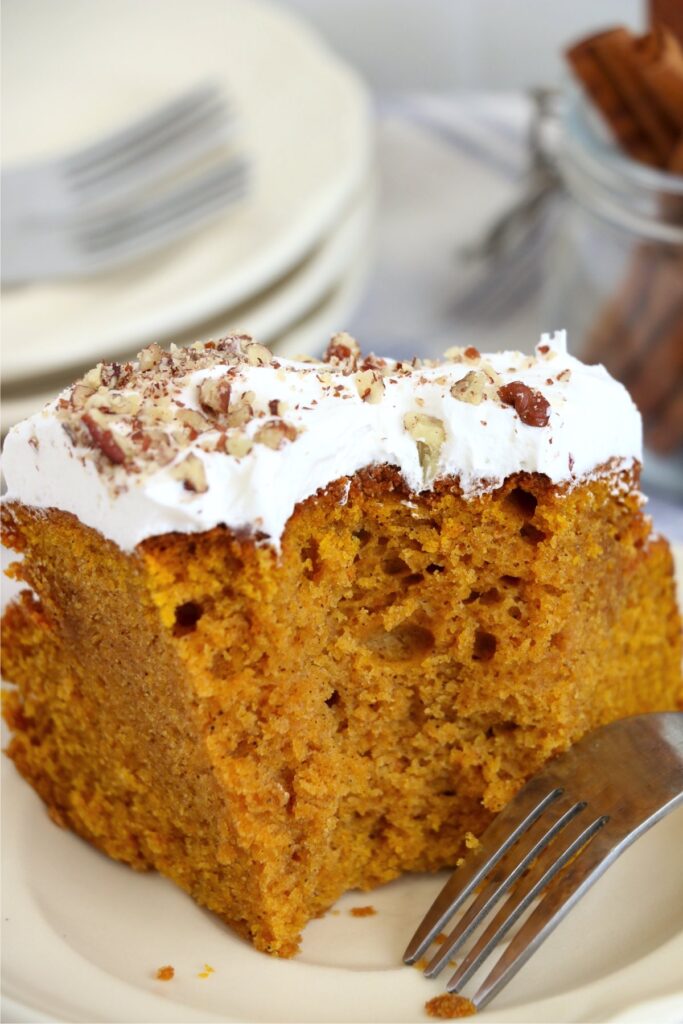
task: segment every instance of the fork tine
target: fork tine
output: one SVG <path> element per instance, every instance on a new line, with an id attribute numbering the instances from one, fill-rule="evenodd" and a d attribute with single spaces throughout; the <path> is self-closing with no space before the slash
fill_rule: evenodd
<path id="1" fill-rule="evenodd" d="M 192 119 L 208 105 L 213 106 L 220 94 L 214 85 L 204 83 L 196 88 L 175 98 L 120 130 L 112 133 L 103 139 L 67 157 L 63 163 L 65 173 L 76 178 L 82 175 L 86 177 L 118 154 L 135 147 L 164 129 L 169 125 L 183 123 L 188 119 Z"/>
<path id="2" fill-rule="evenodd" d="M 555 846 L 548 851 L 548 855 L 539 859 L 525 878 L 504 904 L 448 982 L 447 991 L 457 991 L 477 971 L 491 952 L 530 905 L 570 860 L 588 844 L 606 823 L 607 817 L 592 818 L 586 825 L 586 815 L 581 815 L 574 820 L 558 838 Z M 475 998 L 475 1005 L 481 1006 L 477 999 L 489 1000 L 495 993 L 493 989 L 489 992 L 487 987 L 490 979 L 498 977 L 498 966 L 503 961 L 512 945 L 518 942 L 515 938 L 494 968 Z M 602 856 L 599 845 L 595 851 L 598 857 Z M 515 970 L 525 961 L 526 955 L 519 963 Z M 506 975 L 499 984 L 504 984 L 507 979 Z M 526 930 L 526 926 L 520 930 L 520 935 Z"/>
<path id="3" fill-rule="evenodd" d="M 157 175 L 156 165 L 168 164 L 172 167 L 186 163 L 195 152 L 203 153 L 224 144 L 228 137 L 231 124 L 226 106 L 219 100 L 212 106 L 197 110 L 193 116 L 165 124 L 156 132 L 127 149 L 112 153 L 108 161 L 98 166 L 90 173 L 71 182 L 84 197 L 110 187 L 120 179 L 126 180 L 134 175 L 137 179 L 144 169 L 150 174 L 149 164 Z M 185 154 L 189 150 L 190 158 Z"/>
<path id="4" fill-rule="evenodd" d="M 424 971 L 426 977 L 435 977 L 454 953 L 464 944 L 472 933 L 530 865 L 577 814 L 585 808 L 585 804 L 566 797 L 555 802 L 512 848 L 495 871 L 491 882 L 479 895 L 454 928 L 447 940 L 438 950 Z"/>
<path id="5" fill-rule="evenodd" d="M 92 216 L 80 228 L 77 234 L 84 246 L 92 250 L 107 249 L 137 238 L 146 231 L 162 225 L 177 215 L 181 215 L 202 200 L 235 188 L 240 188 L 245 183 L 247 164 L 242 160 L 231 160 L 219 164 L 200 176 L 190 179 L 160 198 L 151 200 L 127 211 Z"/>
<path id="6" fill-rule="evenodd" d="M 201 190 L 188 190 L 186 195 L 176 196 L 166 203 L 157 205 L 140 219 L 124 225 L 118 233 L 114 230 L 82 239 L 87 254 L 88 264 L 84 271 L 95 272 L 118 263 L 144 255 L 184 235 L 190 227 L 198 227 L 212 215 L 243 196 L 246 189 L 246 175 L 243 168 L 241 174 L 218 175 L 207 181 Z"/>
<path id="7" fill-rule="evenodd" d="M 613 847 L 608 843 L 602 844 L 597 840 L 592 843 L 590 849 L 580 854 L 577 862 L 566 870 L 563 877 L 549 890 L 539 905 L 522 926 L 479 987 L 472 1000 L 478 1011 L 485 1006 L 511 979 L 556 927 L 572 907 L 597 880 L 613 859 Z M 585 841 L 580 837 L 574 849 L 570 851 L 562 858 L 565 865 Z M 591 827 L 595 831 L 599 831 L 607 817 L 596 820 Z M 562 865 L 553 866 L 549 869 L 555 874 Z"/>
<path id="8" fill-rule="evenodd" d="M 405 951 L 403 959 L 405 963 L 412 964 L 416 962 L 489 871 L 496 865 L 513 845 L 534 823 L 549 806 L 562 795 L 563 791 L 560 787 L 548 790 L 548 781 L 538 778 L 528 783 L 513 800 L 491 823 L 482 837 L 480 847 L 450 877 L 415 932 Z"/>
<path id="9" fill-rule="evenodd" d="M 487 322 L 495 322 L 514 309 L 530 288 L 534 287 L 537 282 L 539 267 L 546 239 L 543 223 L 538 222 L 530 226 L 516 253 L 510 255 L 504 266 L 494 267 L 494 280 L 489 282 L 488 294 L 483 293 L 480 300 L 480 318 Z"/>
<path id="10" fill-rule="evenodd" d="M 578 901 L 612 864 L 634 841 L 675 807 L 683 804 L 683 792 L 675 793 L 672 787 L 672 794 L 634 828 L 629 828 L 629 820 L 612 819 L 608 833 L 593 840 L 587 850 L 583 850 L 575 863 L 570 865 L 559 880 L 550 888 L 539 905 L 512 940 L 480 987 L 473 1000 L 478 1010 L 484 1007 L 518 971 Z M 677 767 L 678 785 L 683 777 L 683 760 L 679 760 Z M 596 833 L 610 818 L 605 816 L 597 821 Z"/>
<path id="11" fill-rule="evenodd" d="M 452 310 L 454 316 L 466 320 L 481 319 L 491 323 L 504 315 L 520 296 L 526 296 L 528 283 L 533 283 L 533 273 L 546 240 L 545 224 L 540 222 L 532 225 L 519 243 L 515 252 L 504 258 L 492 259 L 482 272 L 480 279 L 467 291 L 458 298 Z"/>

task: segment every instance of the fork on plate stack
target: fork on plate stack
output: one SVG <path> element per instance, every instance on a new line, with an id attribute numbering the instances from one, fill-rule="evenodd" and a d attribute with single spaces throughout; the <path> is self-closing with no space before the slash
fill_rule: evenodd
<path id="1" fill-rule="evenodd" d="M 127 263 L 165 247 L 205 224 L 211 217 L 246 195 L 248 177 L 246 159 L 231 149 L 236 135 L 236 118 L 217 86 L 202 84 L 186 92 L 104 138 L 77 151 L 52 160 L 12 167 L 2 171 L 2 286 L 25 284 L 35 280 L 87 277 Z"/>

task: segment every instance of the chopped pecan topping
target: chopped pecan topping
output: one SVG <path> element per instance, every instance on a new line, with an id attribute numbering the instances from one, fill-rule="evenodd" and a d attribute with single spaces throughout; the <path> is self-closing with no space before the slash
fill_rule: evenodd
<path id="1" fill-rule="evenodd" d="M 571 378 L 571 372 L 570 368 L 566 368 L 558 373 L 556 378 L 558 382 L 568 382 Z"/>
<path id="2" fill-rule="evenodd" d="M 260 366 L 272 363 L 272 354 L 269 349 L 259 343 L 253 342 L 247 346 L 246 351 L 247 362 L 253 366 Z"/>
<path id="3" fill-rule="evenodd" d="M 97 390 L 102 384 L 102 364 L 100 363 L 94 368 L 88 371 L 83 378 L 82 384 L 88 387 L 93 391 Z"/>
<path id="4" fill-rule="evenodd" d="M 89 410 L 97 410 L 102 413 L 114 416 L 133 416 L 139 411 L 142 401 L 141 396 L 134 392 L 124 393 L 102 389 L 95 393 L 87 400 L 86 405 Z"/>
<path id="5" fill-rule="evenodd" d="M 440 452 L 446 438 L 446 434 L 443 422 L 439 419 L 424 413 L 409 413 L 404 416 L 404 427 L 416 443 L 420 464 L 423 471 L 425 483 L 432 479 L 437 473 Z"/>
<path id="6" fill-rule="evenodd" d="M 87 429 L 94 446 L 98 448 L 110 461 L 116 464 L 121 464 L 125 462 L 126 456 L 123 449 L 115 437 L 111 429 L 104 428 L 98 424 L 91 414 L 86 413 L 82 418 L 83 423 Z"/>
<path id="7" fill-rule="evenodd" d="M 177 413 L 177 418 L 181 423 L 192 431 L 200 433 L 209 428 L 210 425 L 204 416 L 199 411 L 188 409 L 180 409 Z"/>
<path id="8" fill-rule="evenodd" d="M 362 400 L 371 404 L 376 404 L 381 401 L 384 393 L 384 381 L 382 376 L 374 369 L 365 369 L 356 373 L 354 378 L 357 390 Z"/>
<path id="9" fill-rule="evenodd" d="M 362 358 L 358 368 L 361 370 L 374 370 L 380 373 L 386 373 L 389 368 L 386 359 L 385 359 L 372 353 Z"/>
<path id="10" fill-rule="evenodd" d="M 79 410 L 84 408 L 87 402 L 95 393 L 93 388 L 84 382 L 75 384 L 72 390 L 69 401 L 71 406 L 74 410 Z"/>
<path id="11" fill-rule="evenodd" d="M 139 369 L 144 372 L 151 370 L 160 363 L 163 355 L 163 351 L 157 343 L 153 343 L 141 350 L 138 354 Z"/>
<path id="12" fill-rule="evenodd" d="M 282 447 L 286 441 L 294 441 L 297 435 L 297 430 L 293 425 L 289 424 L 282 420 L 270 420 L 263 425 L 256 433 L 254 439 L 256 442 L 276 450 Z"/>
<path id="13" fill-rule="evenodd" d="M 477 405 L 481 403 L 485 396 L 485 391 L 489 381 L 485 374 L 481 371 L 470 371 L 463 378 L 452 385 L 450 392 L 453 397 L 465 403 Z"/>
<path id="14" fill-rule="evenodd" d="M 227 437 L 225 443 L 225 450 L 228 454 L 237 458 L 241 458 L 247 455 L 253 448 L 253 442 L 246 434 L 241 431 L 232 431 Z"/>
<path id="15" fill-rule="evenodd" d="M 514 381 L 499 388 L 498 394 L 503 403 L 514 407 L 522 422 L 533 427 L 546 427 L 549 421 L 549 401 L 538 391 L 533 389 L 519 381 Z"/>
<path id="16" fill-rule="evenodd" d="M 274 399 L 268 402 L 268 408 L 271 415 L 277 417 L 282 417 L 287 407 L 285 401 Z"/>
<path id="17" fill-rule="evenodd" d="M 346 333 L 338 333 L 332 337 L 323 357 L 323 361 L 333 365 L 342 366 L 350 371 L 355 369 L 359 358 L 361 354 L 359 346 L 355 339 Z"/>
<path id="18" fill-rule="evenodd" d="M 252 391 L 245 391 L 239 398 L 232 402 L 229 408 L 227 419 L 228 425 L 232 427 L 240 427 L 245 425 L 253 419 L 254 415 L 254 409 L 255 393 Z"/>
<path id="19" fill-rule="evenodd" d="M 183 460 L 171 469 L 171 473 L 174 478 L 182 481 L 185 489 L 197 493 L 203 493 L 208 490 L 208 486 L 204 464 L 202 460 L 192 453 L 189 453 Z"/>
<path id="20" fill-rule="evenodd" d="M 231 384 L 227 376 L 217 378 L 207 378 L 199 384 L 198 395 L 200 404 L 205 410 L 218 414 L 224 414 L 228 412 L 231 392 Z"/>
<path id="21" fill-rule="evenodd" d="M 502 384 L 502 379 L 495 369 L 487 362 L 483 362 L 481 365 L 481 370 L 486 376 L 489 383 L 497 387 Z"/>
<path id="22" fill-rule="evenodd" d="M 464 357 L 469 360 L 475 360 L 480 359 L 481 355 L 479 351 L 476 347 L 472 346 L 468 346 L 464 352 Z"/>
<path id="23" fill-rule="evenodd" d="M 133 367 L 131 363 L 120 364 L 115 362 L 110 363 L 103 363 L 99 365 L 101 379 L 101 383 L 108 388 L 124 388 L 129 381 L 133 371 Z"/>

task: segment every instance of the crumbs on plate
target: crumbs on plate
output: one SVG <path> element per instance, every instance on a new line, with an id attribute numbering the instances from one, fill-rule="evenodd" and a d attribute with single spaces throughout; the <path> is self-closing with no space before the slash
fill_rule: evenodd
<path id="1" fill-rule="evenodd" d="M 175 972 L 174 967 L 170 965 L 166 965 L 158 968 L 156 972 L 156 979 L 162 981 L 168 981 L 174 978 Z"/>
<path id="2" fill-rule="evenodd" d="M 198 973 L 197 977 L 204 979 L 208 978 L 209 976 L 215 972 L 215 969 L 211 966 L 205 963 L 203 971 Z"/>
<path id="3" fill-rule="evenodd" d="M 470 1000 L 462 996 L 452 993 L 445 993 L 431 999 L 425 1003 L 425 1009 L 430 1016 L 442 1019 L 456 1019 L 472 1015 L 476 1013 L 476 1008 Z"/>
<path id="4" fill-rule="evenodd" d="M 366 906 L 354 907 L 350 909 L 350 914 L 355 917 L 364 917 L 371 916 L 377 914 L 377 910 L 371 905 Z"/>

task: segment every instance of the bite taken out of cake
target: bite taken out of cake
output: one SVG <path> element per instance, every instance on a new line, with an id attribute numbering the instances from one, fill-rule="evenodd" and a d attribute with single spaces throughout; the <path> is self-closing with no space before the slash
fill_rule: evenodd
<path id="1" fill-rule="evenodd" d="M 475 834 L 543 762 L 601 723 L 631 714 L 682 706 L 680 631 L 668 544 L 652 533 L 639 490 L 641 420 L 626 391 L 600 367 L 585 366 L 568 355 L 562 334 L 543 338 L 534 356 L 452 349 L 438 362 L 399 362 L 363 355 L 347 334 L 334 337 L 322 362 L 283 360 L 243 335 L 166 352 L 152 344 L 131 364 L 100 364 L 41 412 L 10 431 L 3 456 L 8 492 L 2 511 L 5 543 L 23 555 L 12 571 L 29 585 L 4 616 L 5 715 L 13 732 L 8 754 L 58 820 L 113 857 L 141 870 L 157 868 L 264 951 L 287 957 L 296 951 L 302 927 L 350 888 L 369 889 L 406 871 L 434 870 L 457 862 L 467 832 Z"/>

